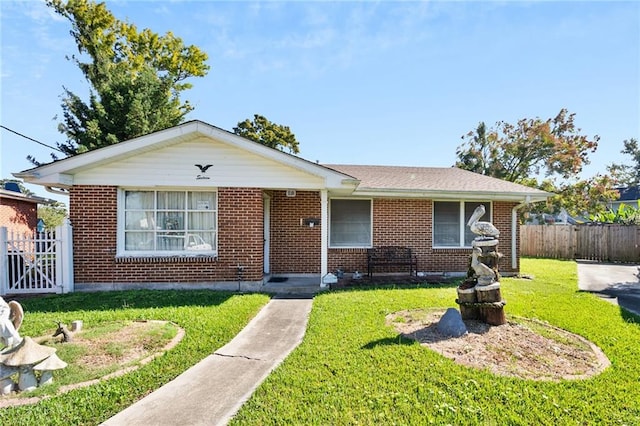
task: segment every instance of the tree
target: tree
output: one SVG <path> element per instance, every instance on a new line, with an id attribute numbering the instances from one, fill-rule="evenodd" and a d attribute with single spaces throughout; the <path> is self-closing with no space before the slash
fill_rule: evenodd
<path id="1" fill-rule="evenodd" d="M 244 137 L 272 148 L 280 149 L 282 152 L 286 149 L 291 153 L 295 154 L 299 153 L 299 144 L 289 127 L 273 123 L 263 116 L 255 114 L 253 121 L 247 119 L 239 123 L 233 128 L 233 132 L 237 135 Z"/>
<path id="2" fill-rule="evenodd" d="M 590 216 L 591 220 L 598 223 L 613 223 L 627 225 L 640 225 L 640 202 L 639 200 L 637 207 L 632 206 L 625 204 L 620 204 L 616 210 L 610 209 Z"/>
<path id="3" fill-rule="evenodd" d="M 543 121 L 539 118 L 519 120 L 515 125 L 501 121 L 496 124 L 495 128 L 488 129 L 482 121 L 476 129 L 462 136 L 463 144 L 458 147 L 456 152 L 458 159 L 456 166 L 464 169 L 537 188 L 556 194 L 548 199 L 546 204 L 540 204 L 529 207 L 529 212 L 556 214 L 564 210 L 575 216 L 600 213 L 605 210 L 607 203 L 618 198 L 617 192 L 612 188 L 613 182 L 612 177 L 599 175 L 589 179 L 579 180 L 578 176 L 584 165 L 589 164 L 588 154 L 596 151 L 599 139 L 597 135 L 592 138 L 580 134 L 582 130 L 575 126 L 575 114 L 570 114 L 564 108 L 554 117 Z M 545 178 L 539 183 L 540 176 Z"/>
<path id="4" fill-rule="evenodd" d="M 519 120 L 515 125 L 501 121 L 497 123 L 495 128 L 487 130 L 485 125 L 482 121 L 476 129 L 463 136 L 464 143 L 458 147 L 456 153 L 458 159 L 456 166 L 464 169 L 514 182 L 519 182 L 536 175 L 557 176 L 567 179 L 580 173 L 584 165 L 589 164 L 588 154 L 596 150 L 599 137 L 595 135 L 592 139 L 580 134 L 581 130 L 574 123 L 575 114 L 570 114 L 563 108 L 555 117 L 543 121 L 539 118 Z"/>
<path id="5" fill-rule="evenodd" d="M 50 205 L 38 205 L 38 217 L 44 221 L 45 227 L 47 229 L 53 229 L 58 226 L 62 225 L 64 220 L 68 215 L 66 207 L 64 203 L 57 201 Z"/>
<path id="6" fill-rule="evenodd" d="M 181 39 L 169 32 L 161 37 L 147 28 L 139 32 L 135 25 L 117 20 L 102 2 L 98 4 L 91 0 L 46 0 L 46 4 L 72 23 L 71 34 L 75 39 L 79 55 L 73 55 L 69 58 L 77 65 L 91 86 L 88 103 L 65 87 L 62 104 L 64 121 L 57 128 L 69 139 L 57 146 L 66 154 L 71 156 L 177 125 L 183 121 L 186 114 L 194 109 L 188 102 L 180 102 L 180 92 L 193 87 L 184 81 L 190 77 L 205 76 L 209 68 L 205 63 L 207 55 L 195 46 L 185 46 Z"/>
<path id="7" fill-rule="evenodd" d="M 633 138 L 623 141 L 624 148 L 621 151 L 621 153 L 631 156 L 631 164 L 618 164 L 614 163 L 608 166 L 607 169 L 616 180 L 619 185 L 628 187 L 640 185 L 640 149 L 637 139 Z"/>
<path id="8" fill-rule="evenodd" d="M 613 187 L 613 179 L 607 175 L 597 175 L 590 178 L 579 180 L 575 182 L 567 181 L 563 181 L 559 184 L 549 180 L 543 181 L 539 186 L 539 188 L 555 194 L 547 200 L 546 204 L 537 204 L 530 207 L 529 212 L 557 214 L 564 210 L 573 217 L 596 215 L 600 214 L 606 211 L 610 202 L 618 199 L 619 194 Z"/>

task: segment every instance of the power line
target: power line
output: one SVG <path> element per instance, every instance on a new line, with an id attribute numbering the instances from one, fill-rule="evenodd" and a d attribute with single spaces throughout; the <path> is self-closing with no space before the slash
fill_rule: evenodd
<path id="1" fill-rule="evenodd" d="M 51 149 L 64 153 L 63 151 L 56 147 L 51 146 L 32 138 L 18 132 L 7 127 L 3 125 L 0 125 L 0 128 L 2 128 L 21 137 L 29 140 L 34 142 Z"/>

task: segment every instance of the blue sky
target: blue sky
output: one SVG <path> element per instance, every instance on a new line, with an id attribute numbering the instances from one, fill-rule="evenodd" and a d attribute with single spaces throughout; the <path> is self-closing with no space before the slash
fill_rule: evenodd
<path id="1" fill-rule="evenodd" d="M 585 177 L 605 172 L 607 164 L 629 160 L 620 153 L 624 139 L 640 137 L 640 2 L 599 2 L 460 2 L 456 1 L 406 2 L 323 2 L 107 1 L 106 6 L 116 17 L 163 35 L 167 30 L 208 53 L 211 69 L 207 76 L 190 80 L 194 87 L 182 96 L 196 107 L 187 119 L 197 119 L 230 130 L 240 121 L 259 113 L 274 122 L 290 126 L 300 143 L 302 158 L 323 163 L 341 163 L 451 167 L 462 135 L 474 129 L 481 120 L 491 126 L 501 120 L 513 123 L 522 118 L 551 118 L 564 108 L 576 114 L 576 123 L 588 137 L 601 136 L 600 146 L 583 173 Z M 1 124 L 50 145 L 64 140 L 57 128 L 63 85 L 79 95 L 87 92 L 88 86 L 79 70 L 64 57 L 77 53 L 68 22 L 52 13 L 41 1 L 1 1 Z M 31 168 L 27 154 L 48 162 L 50 150 L 0 128 L 0 177 L 7 178 L 14 172 Z M 29 187 L 40 195 L 51 196 L 38 187 Z"/>

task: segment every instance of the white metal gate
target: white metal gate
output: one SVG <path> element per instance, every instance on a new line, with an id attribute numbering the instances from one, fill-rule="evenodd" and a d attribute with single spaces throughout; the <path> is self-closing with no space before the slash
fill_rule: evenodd
<path id="1" fill-rule="evenodd" d="M 64 225 L 57 227 L 55 231 L 36 233 L 32 235 L 20 235 L 8 232 L 7 228 L 0 226 L 0 263 L 2 267 L 0 271 L 0 295 L 13 294 L 42 293 L 65 293 L 73 291 L 72 233 L 70 225 L 67 220 Z"/>

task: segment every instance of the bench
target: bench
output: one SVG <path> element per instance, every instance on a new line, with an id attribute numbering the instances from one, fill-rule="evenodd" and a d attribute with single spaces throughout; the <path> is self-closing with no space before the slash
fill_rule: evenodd
<path id="1" fill-rule="evenodd" d="M 379 266 L 408 266 L 409 275 L 413 275 L 413 271 L 417 269 L 417 258 L 413 253 L 411 248 L 395 246 L 386 246 L 367 249 L 367 266 L 368 276 L 372 278 L 374 267 Z"/>

